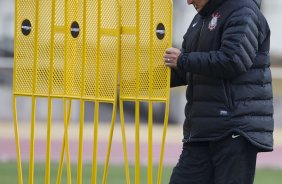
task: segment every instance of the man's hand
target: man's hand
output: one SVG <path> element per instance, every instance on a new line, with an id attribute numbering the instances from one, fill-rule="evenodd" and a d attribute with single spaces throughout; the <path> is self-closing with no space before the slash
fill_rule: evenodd
<path id="1" fill-rule="evenodd" d="M 165 66 L 172 68 L 177 69 L 177 61 L 179 56 L 181 52 L 178 48 L 169 48 L 167 49 L 166 49 L 164 57 L 164 60 Z"/>

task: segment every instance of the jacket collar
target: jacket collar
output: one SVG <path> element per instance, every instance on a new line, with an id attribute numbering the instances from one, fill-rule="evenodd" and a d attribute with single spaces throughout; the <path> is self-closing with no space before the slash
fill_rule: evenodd
<path id="1" fill-rule="evenodd" d="M 209 0 L 207 3 L 202 9 L 199 13 L 201 16 L 206 17 L 210 15 L 219 7 L 220 7 L 220 5 L 229 0 Z M 261 3 L 261 1 L 263 0 L 253 0 L 260 9 Z"/>
<path id="2" fill-rule="evenodd" d="M 261 5 L 262 0 L 253 0 L 257 5 L 260 9 Z"/>
<path id="3" fill-rule="evenodd" d="M 206 17 L 212 14 L 220 5 L 226 1 L 228 0 L 209 0 L 207 3 L 202 9 L 199 13 L 202 17 Z"/>

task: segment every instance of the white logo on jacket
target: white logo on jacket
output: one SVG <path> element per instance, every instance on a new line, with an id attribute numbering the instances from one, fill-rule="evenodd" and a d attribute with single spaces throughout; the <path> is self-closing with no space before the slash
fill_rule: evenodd
<path id="1" fill-rule="evenodd" d="M 221 15 L 217 12 L 218 13 L 213 13 L 212 16 L 212 18 L 210 22 L 209 21 L 208 29 L 211 31 L 215 29 L 217 25 L 218 17 L 219 19 Z"/>

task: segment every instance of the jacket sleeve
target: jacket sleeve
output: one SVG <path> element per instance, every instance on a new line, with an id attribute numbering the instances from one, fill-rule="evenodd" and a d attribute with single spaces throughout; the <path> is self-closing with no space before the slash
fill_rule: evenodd
<path id="1" fill-rule="evenodd" d="M 188 76 L 189 74 L 185 72 L 179 71 L 181 70 L 171 69 L 171 80 L 170 87 L 176 87 L 186 85 L 188 84 Z"/>
<path id="2" fill-rule="evenodd" d="M 221 39 L 221 46 L 218 50 L 207 52 L 200 52 L 182 53 L 178 60 L 177 66 L 180 70 L 208 76 L 217 77 L 225 79 L 230 79 L 235 77 L 245 72 L 252 66 L 258 51 L 258 36 L 259 32 L 258 27 L 258 19 L 254 11 L 248 8 L 243 8 L 232 13 L 225 23 Z"/>
<path id="3" fill-rule="evenodd" d="M 176 87 L 180 86 L 187 85 L 189 80 L 188 78 L 189 74 L 187 72 L 177 69 L 175 69 L 171 68 L 171 74 L 170 87 Z M 186 44 L 185 43 L 186 41 L 184 37 L 184 40 L 182 44 L 182 47 L 181 52 L 182 52 L 186 49 L 185 46 Z"/>

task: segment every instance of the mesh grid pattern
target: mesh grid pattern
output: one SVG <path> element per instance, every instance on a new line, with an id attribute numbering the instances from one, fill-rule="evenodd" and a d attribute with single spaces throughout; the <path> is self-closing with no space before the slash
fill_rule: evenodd
<path id="1" fill-rule="evenodd" d="M 136 45 L 135 35 L 122 35 L 121 39 L 121 43 L 122 47 L 121 46 L 122 51 L 121 56 L 121 74 L 120 72 L 121 80 L 121 95 L 123 98 L 130 97 L 135 97 L 136 95 L 136 61 L 135 63 L 136 57 L 136 49 L 135 45 Z"/>
<path id="2" fill-rule="evenodd" d="M 44 95 L 48 95 L 49 91 L 49 87 L 50 65 L 50 47 L 51 41 L 50 43 L 51 30 L 52 2 L 50 1 L 39 1 L 40 4 L 39 9 L 39 16 L 38 18 L 42 21 L 39 21 L 38 32 L 41 34 L 38 34 L 38 55 L 37 72 L 36 85 L 36 89 L 35 93 L 38 94 Z"/>
<path id="3" fill-rule="evenodd" d="M 15 50 L 15 66 L 14 70 L 15 74 L 14 85 L 14 93 L 18 94 L 22 93 L 23 94 L 32 95 L 33 80 L 34 68 L 34 36 L 35 22 L 36 0 L 31 1 L 17 1 L 18 10 L 16 19 L 18 20 L 16 23 L 16 33 L 15 37 L 16 41 Z M 32 29 L 31 27 L 31 32 L 28 36 L 24 36 L 21 31 L 22 22 L 26 19 L 29 19 L 31 23 Z"/>
<path id="4" fill-rule="evenodd" d="M 121 42 L 122 51 L 121 64 L 121 97 L 124 99 L 130 99 L 134 98 L 141 99 L 152 99 L 150 100 L 159 99 L 165 100 L 169 97 L 167 91 L 169 83 L 168 79 L 169 71 L 163 63 L 163 57 L 165 50 L 170 44 L 171 14 L 166 12 L 170 12 L 171 6 L 171 1 L 155 0 L 144 0 L 140 1 L 140 19 L 139 26 L 132 20 L 136 20 L 136 2 L 127 0 L 121 1 L 122 25 L 124 27 L 137 27 L 137 35 L 140 41 L 137 51 L 134 45 L 137 39 L 134 35 L 123 34 Z M 163 40 L 159 40 L 156 35 L 156 28 L 159 23 L 163 23 L 165 27 L 165 32 L 166 36 Z M 151 11 L 153 12 L 153 22 L 150 22 L 151 18 Z M 153 5 L 154 9 L 152 10 L 151 9 L 151 3 L 155 3 Z M 150 36 L 152 32 L 153 39 L 151 41 Z M 151 30 L 151 25 L 153 25 L 153 30 Z M 139 54 L 139 59 L 135 56 Z M 150 47 L 152 43 L 152 51 Z"/>
<path id="5" fill-rule="evenodd" d="M 69 96 L 75 97 L 79 97 L 81 96 L 82 84 L 82 64 L 83 60 L 82 56 L 83 48 L 82 49 L 83 43 L 83 3 L 79 3 L 75 0 L 71 0 L 67 2 L 69 3 L 68 10 L 68 20 L 67 26 L 68 24 L 67 37 L 67 42 L 66 46 L 68 50 L 67 49 L 66 61 L 67 65 L 66 82 L 66 95 Z M 77 38 L 73 38 L 70 34 L 70 29 L 71 25 L 74 21 L 78 22 L 80 29 L 80 30 L 79 34 Z"/>
<path id="6" fill-rule="evenodd" d="M 64 96 L 64 79 L 65 78 L 64 71 L 64 57 L 65 47 L 64 43 L 65 41 L 65 37 L 63 32 L 56 32 L 54 37 L 54 62 L 53 67 L 52 86 L 52 95 Z M 56 2 L 55 21 L 55 26 L 64 26 L 65 24 L 65 16 L 64 14 L 65 10 L 65 6 L 64 1 L 58 1 Z"/>
<path id="7" fill-rule="evenodd" d="M 98 15 L 98 1 L 87 1 L 86 12 L 87 16 L 86 20 L 83 19 L 83 4 L 76 0 L 70 0 L 66 1 L 60 0 L 56 0 L 55 15 L 54 56 L 53 71 L 50 75 L 50 47 L 52 0 L 40 1 L 39 15 L 38 40 L 38 60 L 36 72 L 34 70 L 34 38 L 36 1 L 30 1 L 18 0 L 17 27 L 15 58 L 15 72 L 14 91 L 16 94 L 35 95 L 47 95 L 49 92 L 49 79 L 51 74 L 52 84 L 51 95 L 55 95 L 61 97 L 72 97 L 95 98 L 104 98 L 108 99 L 116 98 L 117 84 L 118 50 L 119 44 L 118 37 L 112 33 L 118 33 L 119 26 L 117 2 L 110 0 L 105 0 L 101 1 L 101 15 Z M 171 8 L 170 1 L 156 0 L 144 0 L 140 1 L 140 24 L 137 26 L 140 44 L 136 49 L 136 35 L 132 30 L 136 29 L 136 0 L 123 0 L 121 3 L 121 24 L 128 32 L 121 35 L 121 72 L 120 76 L 121 82 L 121 96 L 124 98 L 159 98 L 166 98 L 168 83 L 167 79 L 169 73 L 167 68 L 163 64 L 163 55 L 166 48 L 168 47 L 170 39 L 170 13 L 164 14 Z M 21 32 L 21 24 L 24 19 L 29 19 L 32 24 L 32 30 L 29 36 L 24 36 Z M 155 34 L 155 29 L 158 23 L 163 23 L 166 28 L 166 37 L 162 40 L 158 40 Z M 70 34 L 70 27 L 73 21 L 78 21 L 80 28 L 80 32 L 78 38 L 73 38 Z M 86 49 L 85 58 L 83 56 L 83 28 L 86 32 Z M 154 21 L 150 24 L 151 16 L 150 3 L 154 3 Z M 150 33 L 153 33 L 153 51 L 150 51 Z M 97 28 L 98 22 L 98 17 L 101 17 L 101 27 Z M 32 89 L 34 82 L 36 82 L 36 87 L 34 93 Z M 100 29 L 101 36 L 98 39 L 98 29 Z M 96 50 L 100 41 L 100 51 Z M 83 21 L 86 21 L 86 28 L 83 27 Z M 67 12 L 67 22 L 65 22 L 65 13 Z M 96 60 L 99 53 L 100 61 Z M 82 67 L 83 59 L 86 66 Z M 153 23 L 153 30 L 150 29 Z M 34 81 L 34 74 L 37 74 Z M 68 6 L 68 10 L 64 9 Z M 86 71 L 82 71 L 84 67 Z M 151 88 L 152 93 L 149 92 Z"/>
<path id="8" fill-rule="evenodd" d="M 108 99 L 115 99 L 116 84 L 114 83 L 116 82 L 117 70 L 116 70 L 118 66 L 117 57 L 118 53 L 117 52 L 117 45 L 118 41 L 117 38 L 113 37 L 107 37 L 103 36 L 101 40 L 101 45 L 103 45 L 100 52 L 101 53 L 100 70 L 99 75 L 100 73 L 99 80 L 99 98 Z"/>
<path id="9" fill-rule="evenodd" d="M 118 54 L 118 46 L 119 48 L 117 36 L 107 36 L 101 32 L 100 39 L 100 50 L 98 54 L 100 54 L 99 73 L 99 79 L 98 77 L 99 83 L 97 97 L 104 99 L 115 99 L 116 97 L 117 84 Z M 102 32 L 103 29 L 110 29 L 118 33 L 119 26 L 117 1 L 107 0 L 103 0 L 101 3 L 101 27 L 99 28 Z"/>
<path id="10" fill-rule="evenodd" d="M 127 34 L 123 34 L 121 37 L 121 74 L 120 72 L 121 79 L 120 77 L 121 89 L 120 87 L 121 92 L 120 93 L 123 98 L 132 97 L 136 97 L 136 84 L 136 77 L 137 75 L 136 70 L 137 66 L 136 61 L 136 36 L 134 33 L 133 35 Z M 125 0 L 121 1 L 121 23 L 122 27 L 135 27 L 136 25 L 136 1 L 134 0 Z"/>
<path id="11" fill-rule="evenodd" d="M 148 1 L 141 1 L 140 4 L 140 28 L 139 32 L 140 36 L 140 63 L 141 61 L 140 67 L 141 67 L 139 75 L 142 80 L 140 80 L 140 97 L 143 98 L 149 97 L 149 82 L 150 58 L 150 0 L 146 0 Z"/>
<path id="12" fill-rule="evenodd" d="M 52 25 L 52 0 L 38 1 L 38 7 L 36 7 L 36 0 L 32 1 L 18 0 L 18 10 L 16 26 L 17 26 L 17 33 L 15 38 L 17 42 L 15 54 L 15 68 L 14 93 L 28 95 L 43 95 L 47 96 L 49 93 L 49 82 L 50 76 L 52 81 L 50 95 L 58 97 L 84 98 L 91 99 L 97 98 L 101 99 L 112 100 L 116 99 L 119 50 L 118 34 L 119 30 L 118 7 L 117 1 L 107 0 L 100 1 L 101 5 L 101 15 L 98 16 L 98 1 L 87 1 L 86 14 L 86 20 L 84 20 L 84 6 L 83 1 L 71 0 L 66 1 L 62 0 L 57 0 L 55 4 L 55 16 L 54 25 Z M 38 60 L 36 64 L 36 72 L 34 70 L 35 35 L 35 20 L 36 8 L 39 8 L 39 13 L 38 20 L 39 24 L 38 29 Z M 24 19 L 30 19 L 32 26 L 32 30 L 29 36 L 24 36 L 21 31 L 21 24 Z M 80 30 L 78 38 L 73 38 L 70 33 L 70 29 L 71 25 L 74 21 L 78 22 Z M 54 61 L 52 71 L 51 68 L 51 30 L 54 26 Z M 83 29 L 86 33 L 85 58 L 83 58 Z M 98 37 L 98 29 L 101 30 L 100 41 L 100 51 L 97 51 Z M 117 34 L 114 35 L 106 35 L 110 32 L 103 33 L 103 29 L 108 29 Z M 98 17 L 101 17 L 101 27 L 98 28 Z M 100 54 L 100 61 L 98 66 L 97 55 Z M 36 83 L 35 88 L 33 92 L 33 84 Z M 84 26 L 84 21 L 87 21 L 85 29 Z M 97 73 L 99 73 L 98 79 L 96 79 Z M 36 76 L 34 82 L 34 76 L 35 72 Z M 83 62 L 86 62 L 83 68 Z"/>
<path id="13" fill-rule="evenodd" d="M 158 0 L 154 0 L 154 20 L 153 24 L 154 29 L 153 50 L 153 71 L 152 75 L 153 75 L 152 97 L 155 98 L 166 98 L 167 94 L 167 85 L 170 85 L 167 81 L 168 75 L 169 74 L 168 70 L 163 63 L 163 57 L 165 50 L 168 47 L 170 31 L 171 24 L 170 26 L 170 19 L 171 15 L 168 13 L 163 13 L 165 9 L 166 10 L 170 10 L 171 5 L 169 1 Z M 156 27 L 159 23 L 163 23 L 165 28 L 166 28 L 165 32 L 165 36 L 163 40 L 159 40 L 156 35 L 155 32 Z M 170 11 L 166 11 L 164 12 L 168 12 Z"/>
<path id="14" fill-rule="evenodd" d="M 117 28 L 118 26 L 118 9 L 118 5 L 116 1 L 110 0 L 101 0 L 101 12 L 102 12 L 100 16 L 101 16 L 101 28 Z"/>
<path id="15" fill-rule="evenodd" d="M 87 42 L 86 49 L 85 73 L 85 85 L 84 94 L 85 98 L 92 97 L 94 97 L 96 93 L 96 82 L 97 54 L 97 42 L 98 40 L 97 35 L 98 27 L 97 29 L 98 21 L 98 6 L 97 1 L 87 1 L 87 7 L 86 32 L 86 38 Z"/>

